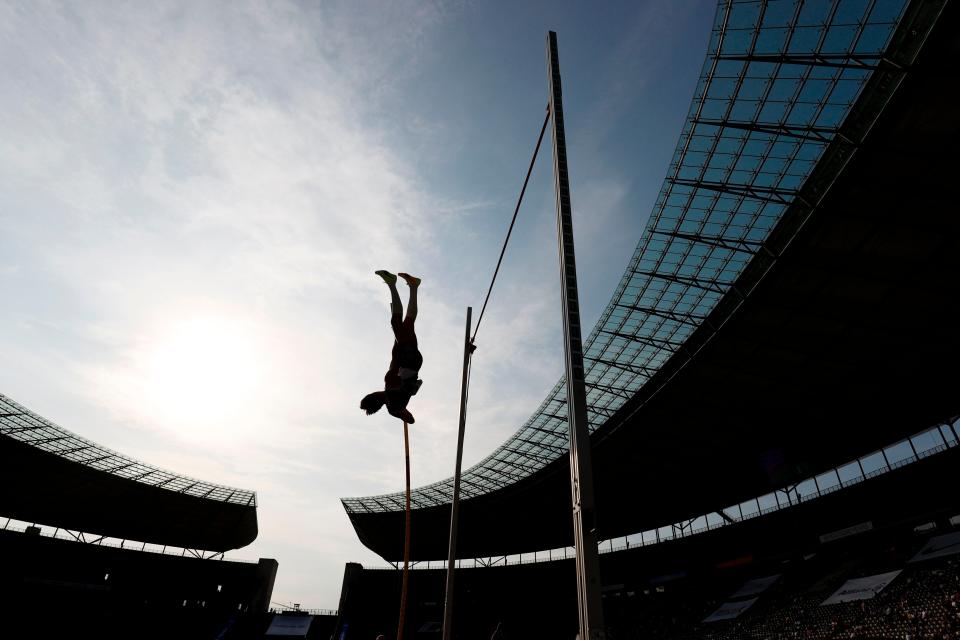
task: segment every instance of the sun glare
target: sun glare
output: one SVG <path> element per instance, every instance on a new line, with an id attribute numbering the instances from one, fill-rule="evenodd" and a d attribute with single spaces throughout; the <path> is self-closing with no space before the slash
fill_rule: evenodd
<path id="1" fill-rule="evenodd" d="M 243 323 L 224 317 L 202 317 L 176 323 L 165 329 L 152 352 L 149 362 L 148 387 L 157 415 L 172 428 L 202 428 L 208 435 L 230 430 L 232 421 L 250 412 L 256 403 L 259 380 L 259 359 L 255 332 Z"/>

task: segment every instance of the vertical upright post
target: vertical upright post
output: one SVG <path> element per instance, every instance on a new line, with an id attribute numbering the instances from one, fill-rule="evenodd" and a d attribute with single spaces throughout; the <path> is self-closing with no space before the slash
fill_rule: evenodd
<path id="1" fill-rule="evenodd" d="M 472 307 L 467 308 L 463 363 L 459 425 L 454 481 L 454 489 L 452 503 L 447 566 L 443 631 L 442 636 L 443 640 L 451 640 L 453 627 L 455 559 L 457 542 L 459 501 L 462 459 L 468 390 L 470 362 L 474 348 L 471 343 L 470 336 L 472 316 Z"/>
<path id="2" fill-rule="evenodd" d="M 547 41 L 547 53 L 553 140 L 553 149 L 559 259 L 561 276 L 565 346 L 569 447 L 573 523 L 575 546 L 580 640 L 596 640 L 605 637 L 602 608 L 598 550 L 596 532 L 591 453 L 589 438 L 576 267 L 575 259 L 561 86 L 556 32 L 549 31 Z"/>

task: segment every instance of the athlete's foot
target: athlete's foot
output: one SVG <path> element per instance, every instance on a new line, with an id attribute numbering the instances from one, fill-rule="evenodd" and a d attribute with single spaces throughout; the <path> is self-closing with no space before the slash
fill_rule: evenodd
<path id="1" fill-rule="evenodd" d="M 397 275 L 404 279 L 409 287 L 416 287 L 420 285 L 421 279 L 411 275 L 407 273 L 402 272 Z"/>
<path id="2" fill-rule="evenodd" d="M 379 270 L 374 273 L 379 276 L 389 285 L 394 285 L 397 280 L 397 276 L 385 270 Z"/>

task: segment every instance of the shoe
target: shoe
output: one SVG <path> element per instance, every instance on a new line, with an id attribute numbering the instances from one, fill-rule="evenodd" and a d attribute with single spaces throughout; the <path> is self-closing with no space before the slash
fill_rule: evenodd
<path id="1" fill-rule="evenodd" d="M 409 287 L 414 287 L 419 286 L 422 280 L 407 273 L 402 272 L 397 275 L 405 280 Z"/>
<path id="2" fill-rule="evenodd" d="M 397 276 L 385 270 L 379 270 L 374 273 L 379 276 L 389 285 L 395 284 L 397 280 Z"/>

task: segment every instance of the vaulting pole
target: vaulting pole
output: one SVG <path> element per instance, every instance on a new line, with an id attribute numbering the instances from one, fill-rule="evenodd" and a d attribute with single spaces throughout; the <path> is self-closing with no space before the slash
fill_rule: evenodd
<path id="1" fill-rule="evenodd" d="M 547 41 L 547 54 L 550 95 L 550 112 L 552 116 L 553 150 L 559 259 L 561 275 L 566 372 L 569 446 L 573 523 L 575 546 L 580 640 L 596 640 L 605 638 L 594 505 L 592 463 L 589 437 L 576 269 L 560 75 L 556 32 L 549 31 Z"/>
<path id="2" fill-rule="evenodd" d="M 463 361 L 459 426 L 451 516 L 448 555 L 448 563 L 446 581 L 444 619 L 442 640 L 452 640 L 453 628 L 455 560 L 457 543 L 459 502 L 462 457 L 465 428 L 470 362 L 474 348 L 470 339 L 472 315 L 472 307 L 467 308 Z"/>
<path id="3" fill-rule="evenodd" d="M 398 625 L 397 640 L 402 640 L 404 631 L 408 589 L 410 546 L 411 516 L 411 493 L 408 424 L 404 421 L 404 434 L 406 481 L 405 537 L 404 542 L 404 562 L 402 574 L 401 600 Z"/>

